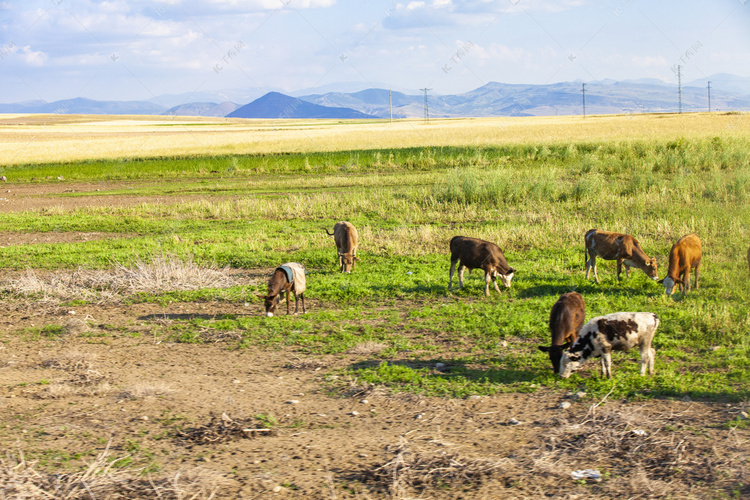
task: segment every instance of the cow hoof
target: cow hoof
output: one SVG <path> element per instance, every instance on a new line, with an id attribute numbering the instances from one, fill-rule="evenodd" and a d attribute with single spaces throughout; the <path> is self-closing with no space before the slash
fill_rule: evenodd
<path id="1" fill-rule="evenodd" d="M 269 312 L 267 312 L 266 315 L 266 317 L 273 317 L 273 313 Z"/>

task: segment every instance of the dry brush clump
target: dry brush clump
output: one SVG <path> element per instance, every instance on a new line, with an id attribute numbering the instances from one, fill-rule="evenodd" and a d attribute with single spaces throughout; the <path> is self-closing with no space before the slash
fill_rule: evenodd
<path id="1" fill-rule="evenodd" d="M 119 467 L 119 463 L 126 457 L 114 459 L 109 455 L 109 442 L 106 447 L 86 469 L 72 473 L 48 473 L 37 469 L 37 462 L 27 462 L 22 452 L 15 456 L 8 453 L 5 458 L 0 458 L 0 498 L 26 499 L 85 500 L 94 499 L 124 500 L 140 499 L 199 500 L 215 498 L 230 483 L 226 478 L 214 472 L 202 469 L 182 470 L 171 476 L 156 477 L 149 475 L 143 475 L 141 470 L 130 470 Z"/>
<path id="2" fill-rule="evenodd" d="M 279 434 L 276 430 L 263 427 L 258 427 L 257 422 L 253 419 L 246 419 L 234 420 L 225 413 L 220 416 L 213 415 L 208 424 L 184 430 L 177 433 L 178 438 L 190 441 L 199 444 L 207 444 L 220 443 L 245 438 L 249 438 L 261 436 L 275 436 Z"/>
<path id="3" fill-rule="evenodd" d="M 93 396 L 110 393 L 113 389 L 103 373 L 94 368 L 94 361 L 97 355 L 76 351 L 68 351 L 62 353 L 58 356 L 44 360 L 39 366 L 60 370 L 67 373 L 68 378 L 64 380 L 56 380 L 43 387 L 38 396 L 45 398 L 63 398 L 75 395 Z"/>
<path id="4" fill-rule="evenodd" d="M 227 288 L 237 284 L 235 279 L 229 275 L 228 269 L 210 265 L 199 265 L 189 257 L 183 260 L 175 256 L 156 254 L 147 262 L 139 258 L 131 268 L 119 263 L 114 263 L 112 269 L 105 271 L 80 268 L 74 271 L 57 271 L 41 275 L 29 268 L 24 275 L 6 282 L 5 287 L 18 296 L 35 298 L 35 303 L 55 303 L 74 300 L 83 300 L 99 302 L 119 301 L 124 297 L 138 293 L 157 293 L 169 291 L 194 290 L 209 288 Z"/>

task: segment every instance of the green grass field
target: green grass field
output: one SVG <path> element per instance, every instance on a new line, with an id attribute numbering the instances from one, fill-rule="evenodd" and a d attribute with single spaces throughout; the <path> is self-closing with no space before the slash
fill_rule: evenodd
<path id="1" fill-rule="evenodd" d="M 26 245 L 0 248 L 4 269 L 101 269 L 165 254 L 202 263 L 239 268 L 269 268 L 288 261 L 302 262 L 309 271 L 307 298 L 315 304 L 306 316 L 264 318 L 256 294 L 264 292 L 263 285 L 134 296 L 130 300 L 251 302 L 257 315 L 239 309 L 236 316 L 181 321 L 162 333 L 175 342 L 202 342 L 206 330 L 241 332 L 241 340 L 227 347 L 264 346 L 269 349 L 288 348 L 309 356 L 344 353 L 360 345 L 379 345 L 368 362 L 349 367 L 344 374 L 357 381 L 385 385 L 397 390 L 454 397 L 545 388 L 586 391 L 595 396 L 642 398 L 663 397 L 739 400 L 750 397 L 750 285 L 746 255 L 750 239 L 750 134 L 726 137 L 708 132 L 699 138 L 556 142 L 324 152 L 91 161 L 9 166 L 3 172 L 20 183 L 61 176 L 68 181 L 138 181 L 128 188 L 60 194 L 97 197 L 96 206 L 69 211 L 54 208 L 5 214 L 0 220 L 0 232 L 106 232 L 111 238 L 79 243 Z M 547 357 L 535 347 L 549 342 L 548 312 L 560 294 L 574 289 L 584 295 L 588 318 L 617 311 L 652 311 L 663 319 L 655 338 L 656 376 L 639 377 L 638 352 L 613 354 L 613 380 L 601 379 L 596 360 L 566 381 L 552 375 Z M 599 261 L 600 286 L 584 279 L 583 235 L 590 227 L 633 234 L 649 255 L 658 257 L 660 278 L 666 274 L 668 249 L 680 236 L 695 231 L 703 241 L 704 254 L 699 290 L 668 297 L 638 269 L 617 284 L 614 262 Z M 457 234 L 496 241 L 517 273 L 511 289 L 484 298 L 481 271 L 467 276 L 465 290 L 447 291 L 449 262 L 448 241 Z M 360 232 L 360 263 L 351 275 L 338 274 L 334 242 L 322 231 L 341 219 L 353 222 Z M 159 196 L 163 201 L 124 207 L 108 206 L 107 196 Z M 198 195 L 195 201 L 164 203 L 164 197 Z M 447 365 L 447 372 L 434 369 L 438 361 Z"/>

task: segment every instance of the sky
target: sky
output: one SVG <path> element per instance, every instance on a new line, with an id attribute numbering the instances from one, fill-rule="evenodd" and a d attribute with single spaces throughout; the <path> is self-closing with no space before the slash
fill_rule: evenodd
<path id="1" fill-rule="evenodd" d="M 420 1 L 312 0 L 43 0 L 0 1 L 0 102 L 51 101 L 81 97 L 102 100 L 147 100 L 163 95 L 239 89 L 251 100 L 269 90 L 323 92 L 336 82 L 357 82 L 363 85 L 413 91 L 427 87 L 431 94 L 465 93 L 490 82 L 527 84 L 653 78 L 677 84 L 676 67 L 681 66 L 683 83 L 723 72 L 750 78 L 750 0 L 679 1 L 665 0 L 424 0 Z"/>

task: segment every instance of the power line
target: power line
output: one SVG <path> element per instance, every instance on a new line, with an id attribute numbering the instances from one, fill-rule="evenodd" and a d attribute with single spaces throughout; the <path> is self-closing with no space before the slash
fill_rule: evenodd
<path id="1" fill-rule="evenodd" d="M 708 111 L 711 112 L 711 83 L 712 82 L 708 81 Z"/>
<path id="2" fill-rule="evenodd" d="M 424 89 L 419 89 L 424 92 L 424 120 L 426 124 L 429 121 L 428 102 L 428 96 L 427 92 L 433 89 L 429 88 L 422 88 Z"/>
<path id="3" fill-rule="evenodd" d="M 583 108 L 583 118 L 587 117 L 586 116 L 586 111 L 585 92 L 585 83 L 582 83 L 582 88 Z"/>

